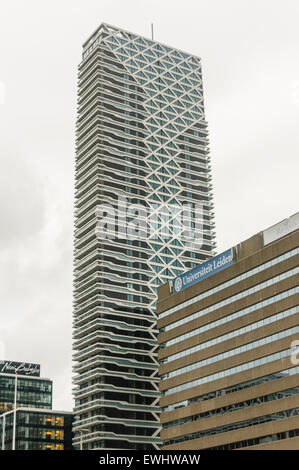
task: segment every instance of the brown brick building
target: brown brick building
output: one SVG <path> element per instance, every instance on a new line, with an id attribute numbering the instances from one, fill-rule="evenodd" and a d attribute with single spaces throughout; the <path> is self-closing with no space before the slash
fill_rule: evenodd
<path id="1" fill-rule="evenodd" d="M 299 449 L 299 212 L 293 216 L 239 244 L 226 252 L 159 288 L 157 310 L 158 314 L 160 375 L 162 438 L 164 450 L 205 449 L 213 450 L 240 449 Z"/>

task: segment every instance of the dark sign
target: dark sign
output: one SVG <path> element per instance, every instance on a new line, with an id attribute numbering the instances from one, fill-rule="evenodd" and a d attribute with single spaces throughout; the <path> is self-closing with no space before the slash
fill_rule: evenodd
<path id="1" fill-rule="evenodd" d="M 15 374 L 29 376 L 40 376 L 40 365 L 38 364 L 14 362 L 10 361 L 0 361 L 0 373 L 3 373 L 15 375 Z"/>

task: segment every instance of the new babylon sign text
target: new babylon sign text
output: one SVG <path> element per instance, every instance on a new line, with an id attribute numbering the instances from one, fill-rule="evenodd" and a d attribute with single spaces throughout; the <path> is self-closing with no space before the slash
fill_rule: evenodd
<path id="1" fill-rule="evenodd" d="M 40 365 L 38 364 L 14 362 L 12 361 L 1 361 L 0 364 L 0 373 L 14 374 L 30 376 L 40 376 Z"/>

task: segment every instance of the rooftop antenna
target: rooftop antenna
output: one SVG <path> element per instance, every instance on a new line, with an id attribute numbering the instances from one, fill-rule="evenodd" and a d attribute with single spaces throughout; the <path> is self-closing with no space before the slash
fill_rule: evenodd
<path id="1" fill-rule="evenodd" d="M 152 22 L 151 25 L 151 39 L 154 40 L 154 26 Z"/>

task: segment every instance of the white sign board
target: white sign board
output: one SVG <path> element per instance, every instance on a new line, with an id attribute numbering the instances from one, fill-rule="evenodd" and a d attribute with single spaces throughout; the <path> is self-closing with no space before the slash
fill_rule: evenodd
<path id="1" fill-rule="evenodd" d="M 267 245 L 280 238 L 298 229 L 299 229 L 299 212 L 267 229 L 263 231 L 263 235 L 264 245 Z"/>

